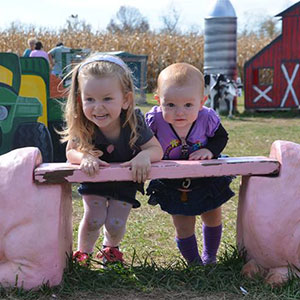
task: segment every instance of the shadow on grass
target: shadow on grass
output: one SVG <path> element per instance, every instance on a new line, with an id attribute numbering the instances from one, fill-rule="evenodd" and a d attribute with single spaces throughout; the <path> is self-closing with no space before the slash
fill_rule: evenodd
<path id="1" fill-rule="evenodd" d="M 112 265 L 104 270 L 96 261 L 90 268 L 83 267 L 69 259 L 69 263 L 60 286 L 51 288 L 46 285 L 42 286 L 38 291 L 26 291 L 22 289 L 14 288 L 9 290 L 0 288 L 0 297 L 6 299 L 13 299 L 17 298 L 24 299 L 100 299 L 99 294 L 106 299 L 132 299 L 133 295 L 135 299 L 179 299 L 177 298 L 188 299 L 197 295 L 206 296 L 200 299 L 220 299 L 220 294 L 222 299 L 264 299 L 299 299 L 299 279 L 293 278 L 284 286 L 274 289 L 264 284 L 261 277 L 250 280 L 243 277 L 240 273 L 244 260 L 233 246 L 222 256 L 217 265 L 203 267 L 199 266 L 188 267 L 183 261 L 179 260 L 164 266 L 157 265 L 150 255 L 142 261 L 134 253 L 132 261 L 129 265 L 123 266 L 119 264 Z"/>
<path id="2" fill-rule="evenodd" d="M 258 118 L 277 119 L 284 119 L 299 118 L 300 120 L 300 110 L 292 110 L 288 111 L 261 111 L 251 112 L 245 111 L 242 113 L 236 113 L 234 118 L 233 119 L 239 120 L 239 121 L 244 119 L 242 118 Z"/>

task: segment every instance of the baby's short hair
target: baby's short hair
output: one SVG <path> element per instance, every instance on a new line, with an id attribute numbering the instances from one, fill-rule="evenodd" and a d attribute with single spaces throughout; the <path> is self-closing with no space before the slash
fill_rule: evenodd
<path id="1" fill-rule="evenodd" d="M 158 80 L 158 90 L 164 80 L 171 80 L 176 84 L 180 86 L 187 84 L 190 80 L 193 80 L 198 79 L 201 86 L 204 87 L 204 77 L 201 71 L 192 65 L 187 63 L 176 63 L 167 67 L 163 70 L 161 72 L 159 75 Z M 194 83 L 197 84 L 197 82 Z"/>

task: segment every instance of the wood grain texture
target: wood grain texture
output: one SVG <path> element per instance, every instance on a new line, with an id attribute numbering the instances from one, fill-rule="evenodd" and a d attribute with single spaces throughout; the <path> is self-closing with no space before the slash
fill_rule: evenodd
<path id="1" fill-rule="evenodd" d="M 280 168 L 280 164 L 276 159 L 260 156 L 234 157 L 197 161 L 179 161 L 171 160 L 158 162 L 152 164 L 151 171 L 149 175 L 149 179 L 166 178 L 173 179 L 171 178 L 204 177 L 214 177 L 228 175 L 242 175 L 244 176 L 278 174 Z M 42 183 L 55 183 L 70 182 L 74 183 L 85 182 L 129 181 L 132 180 L 131 171 L 129 167 L 122 167 L 117 163 L 111 163 L 110 167 L 101 168 L 96 176 L 90 177 L 80 170 L 78 165 L 74 165 L 67 163 L 44 163 L 37 167 L 34 172 L 34 181 Z"/>

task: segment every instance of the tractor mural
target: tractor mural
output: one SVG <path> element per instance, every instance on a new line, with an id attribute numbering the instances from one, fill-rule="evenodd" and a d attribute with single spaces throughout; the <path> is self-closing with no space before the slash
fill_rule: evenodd
<path id="1" fill-rule="evenodd" d="M 30 58 L 20 57 L 13 53 L 0 53 L 0 155 L 17 148 L 32 146 L 38 147 L 41 151 L 44 162 L 61 162 L 66 160 L 65 155 L 65 145 L 61 144 L 59 135 L 56 130 L 61 130 L 63 126 L 62 115 L 62 106 L 67 95 L 67 82 L 63 83 L 60 78 L 50 75 L 49 65 L 46 59 L 40 57 Z M 65 65 L 81 59 L 89 52 L 78 49 L 71 49 L 64 57 Z"/>

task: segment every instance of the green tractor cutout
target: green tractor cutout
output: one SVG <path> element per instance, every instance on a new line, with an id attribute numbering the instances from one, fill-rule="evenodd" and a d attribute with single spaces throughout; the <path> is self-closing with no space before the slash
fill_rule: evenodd
<path id="1" fill-rule="evenodd" d="M 17 148 L 31 146 L 38 147 L 42 154 L 43 162 L 61 162 L 66 161 L 65 152 L 65 145 L 61 144 L 59 135 L 57 131 L 63 129 L 62 112 L 62 104 L 67 96 L 66 91 L 66 84 L 60 84 L 61 79 L 50 74 L 49 65 L 47 60 L 39 57 L 29 58 L 20 57 L 13 53 L 0 53 L 0 155 Z M 82 57 L 78 55 L 79 51 L 70 51 L 68 56 L 64 55 L 64 65 L 72 63 L 72 56 L 78 62 Z"/>

